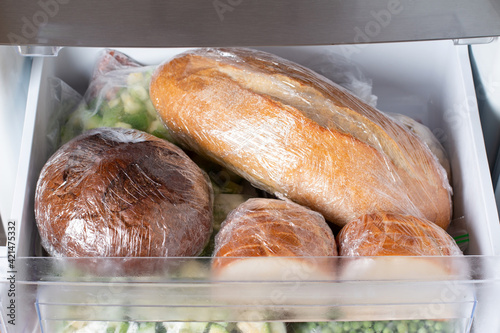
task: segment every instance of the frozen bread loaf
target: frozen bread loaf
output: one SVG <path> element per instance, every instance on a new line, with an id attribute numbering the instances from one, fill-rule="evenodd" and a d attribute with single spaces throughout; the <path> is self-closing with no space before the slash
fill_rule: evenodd
<path id="1" fill-rule="evenodd" d="M 176 140 L 185 146 L 207 156 L 242 176 L 257 186 L 275 195 L 289 199 L 319 212 L 329 221 L 341 226 L 361 215 L 382 211 L 418 216 L 429 220 L 444 228 L 448 226 L 451 216 L 451 189 L 445 172 L 426 145 L 415 135 L 383 114 L 325 78 L 302 66 L 270 54 L 254 50 L 233 48 L 211 48 L 190 51 L 160 65 L 153 75 L 149 93 L 156 109 Z"/>
<path id="2" fill-rule="evenodd" d="M 331 257 L 337 255 L 336 243 L 332 232 L 322 216 L 318 213 L 294 203 L 281 200 L 260 198 L 252 198 L 241 204 L 228 215 L 215 239 L 214 259 L 212 267 L 217 278 L 232 279 L 257 279 L 264 278 L 274 280 L 285 280 L 293 278 L 291 272 L 300 271 L 310 279 L 331 278 L 334 271 L 333 265 L 318 264 L 317 259 L 308 259 L 308 257 Z"/>
<path id="3" fill-rule="evenodd" d="M 376 279 L 403 279 L 416 278 L 420 276 L 428 278 L 450 278 L 450 276 L 467 276 L 467 271 L 463 266 L 463 261 L 459 259 L 453 259 L 448 257 L 462 256 L 462 252 L 449 234 L 429 221 L 412 216 L 396 214 L 379 213 L 365 215 L 348 223 L 337 236 L 339 255 L 347 257 L 351 256 L 360 257 L 387 257 L 387 260 L 364 259 L 351 261 L 344 266 L 343 275 L 345 279 L 363 278 Z M 415 257 L 425 257 L 420 260 Z"/>
<path id="4" fill-rule="evenodd" d="M 450 235 L 430 222 L 413 216 L 405 215 L 382 213 L 365 215 L 345 225 L 338 235 L 339 247 L 340 256 L 448 256 L 461 255 L 462 253 L 455 242 Z"/>
<path id="5" fill-rule="evenodd" d="M 35 200 L 35 216 L 43 247 L 53 256 L 82 257 L 151 257 L 194 256 L 200 253 L 208 241 L 212 230 L 212 189 L 208 179 L 198 166 L 178 147 L 166 141 L 137 130 L 117 128 L 101 128 L 88 131 L 62 146 L 47 162 L 41 172 L 37 186 Z"/>
<path id="6" fill-rule="evenodd" d="M 392 315 L 399 319 L 412 318 L 410 316 L 430 314 L 428 318 L 436 319 L 453 318 L 458 314 L 463 303 L 456 301 L 475 298 L 472 285 L 461 282 L 470 278 L 470 271 L 464 256 L 450 235 L 430 221 L 407 215 L 379 213 L 365 215 L 348 223 L 337 236 L 339 253 L 342 257 L 338 278 L 346 286 L 343 290 L 350 295 L 357 295 L 358 299 L 350 299 L 351 303 L 361 302 L 366 305 L 362 307 L 346 307 L 344 313 L 345 318 L 360 320 L 387 320 L 387 308 L 394 306 Z M 375 281 L 376 287 L 369 282 L 359 284 L 355 281 Z M 448 302 L 442 302 L 443 298 L 452 293 L 452 298 L 446 298 Z M 438 311 L 434 305 L 441 300 Z M 412 304 L 416 305 L 405 307 L 400 304 Z M 380 306 L 382 302 L 386 307 Z"/>

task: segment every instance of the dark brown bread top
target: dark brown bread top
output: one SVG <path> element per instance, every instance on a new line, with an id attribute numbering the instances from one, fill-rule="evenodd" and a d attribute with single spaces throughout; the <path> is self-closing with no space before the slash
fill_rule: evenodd
<path id="1" fill-rule="evenodd" d="M 53 256 L 90 257 L 98 256 L 111 257 L 133 257 L 194 256 L 200 253 L 208 240 L 212 229 L 212 190 L 207 178 L 195 163 L 191 161 L 181 149 L 166 141 L 140 131 L 116 128 L 99 128 L 85 133 L 62 146 L 47 162 L 41 172 L 37 187 L 35 201 L 35 215 L 44 248 Z"/>
<path id="2" fill-rule="evenodd" d="M 323 77 L 302 66 L 270 54 L 253 50 L 235 49 L 201 49 L 187 52 L 158 67 L 151 82 L 150 93 L 153 103 L 177 141 L 209 157 L 244 177 L 255 185 L 271 193 L 288 198 L 323 214 L 327 220 L 341 226 L 363 214 L 385 211 L 424 217 L 443 228 L 448 226 L 451 216 L 451 190 L 445 172 L 430 151 L 420 139 L 402 126 Z"/>

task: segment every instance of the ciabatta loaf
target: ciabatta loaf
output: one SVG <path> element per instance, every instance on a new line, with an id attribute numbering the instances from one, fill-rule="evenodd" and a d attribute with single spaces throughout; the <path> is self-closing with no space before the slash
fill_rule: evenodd
<path id="1" fill-rule="evenodd" d="M 363 214 L 381 211 L 409 214 L 426 218 L 443 228 L 448 226 L 451 215 L 451 190 L 445 172 L 425 144 L 409 131 L 327 79 L 299 65 L 267 53 L 246 49 L 198 49 L 181 55 L 159 66 L 153 76 L 150 89 L 151 98 L 158 112 L 178 142 L 224 165 L 266 191 L 289 199 L 322 213 L 327 220 L 341 226 Z"/>

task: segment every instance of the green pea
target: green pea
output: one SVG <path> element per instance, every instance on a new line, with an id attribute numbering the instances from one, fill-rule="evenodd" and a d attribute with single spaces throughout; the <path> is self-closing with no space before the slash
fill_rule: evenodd
<path id="1" fill-rule="evenodd" d="M 407 326 L 406 322 L 399 322 L 397 325 L 397 332 L 400 333 L 408 333 L 408 324 Z"/>
<path id="2" fill-rule="evenodd" d="M 352 329 L 356 329 L 355 330 L 360 328 L 362 327 L 362 323 L 360 322 L 355 322 L 357 321 L 353 322 L 352 323 L 351 325 Z"/>
<path id="3" fill-rule="evenodd" d="M 362 324 L 363 327 L 366 328 L 371 328 L 373 323 L 374 322 L 368 321 L 364 321 Z"/>
<path id="4" fill-rule="evenodd" d="M 346 333 L 347 332 L 351 329 L 351 323 L 349 322 L 344 322 L 343 325 L 343 329 Z"/>
<path id="5" fill-rule="evenodd" d="M 342 333 L 343 331 L 343 330 L 342 326 L 338 325 L 334 325 L 336 326 L 333 326 L 333 333 Z"/>
<path id="6" fill-rule="evenodd" d="M 373 327 L 375 331 L 375 332 L 380 333 L 384 328 L 384 324 L 381 322 L 376 322 Z"/>
<path id="7" fill-rule="evenodd" d="M 322 333 L 335 333 L 333 329 L 333 328 L 326 326 L 322 327 L 321 326 L 320 331 Z"/>
<path id="8" fill-rule="evenodd" d="M 444 328 L 444 326 L 442 322 L 436 321 L 434 325 L 435 330 L 443 330 Z"/>
<path id="9" fill-rule="evenodd" d="M 336 333 L 342 333 L 343 331 L 343 330 L 342 326 L 334 326 L 333 332 Z"/>
<path id="10" fill-rule="evenodd" d="M 413 321 L 409 323 L 409 331 L 413 333 L 413 332 L 417 332 L 418 328 L 418 321 Z"/>

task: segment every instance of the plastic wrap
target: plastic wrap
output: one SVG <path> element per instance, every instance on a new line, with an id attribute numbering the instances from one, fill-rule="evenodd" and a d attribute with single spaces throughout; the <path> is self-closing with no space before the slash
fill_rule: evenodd
<path id="1" fill-rule="evenodd" d="M 378 98 L 372 92 L 372 81 L 364 75 L 360 67 L 355 64 L 345 57 L 335 53 L 322 53 L 306 58 L 303 63 L 305 67 L 309 68 L 348 90 L 366 103 L 376 108 Z"/>
<path id="2" fill-rule="evenodd" d="M 346 225 L 337 236 L 339 251 L 340 256 L 358 256 L 359 260 L 351 262 L 342 269 L 342 279 L 407 279 L 411 278 L 458 279 L 468 278 L 468 269 L 466 264 L 460 259 L 463 255 L 453 238 L 448 233 L 429 221 L 407 215 L 379 213 L 362 216 Z M 422 260 L 408 260 L 407 257 L 422 256 Z M 427 260 L 433 256 L 438 256 L 442 260 Z M 385 257 L 376 261 L 369 257 Z M 459 258 L 451 261 L 450 256 Z"/>
<path id="3" fill-rule="evenodd" d="M 245 178 L 256 186 L 282 198 L 287 198 L 321 213 L 329 221 L 341 226 L 363 214 L 384 211 L 412 215 L 428 219 L 443 228 L 448 226 L 451 216 L 451 189 L 446 174 L 429 149 L 415 134 L 327 79 L 301 66 L 267 53 L 244 49 L 199 49 L 181 55 L 161 65 L 154 73 L 150 88 L 151 99 L 174 138 L 183 145 L 207 156 Z"/>
<path id="4" fill-rule="evenodd" d="M 282 277 L 283 270 L 278 261 L 286 262 L 284 266 L 300 265 L 300 259 L 289 260 L 282 257 L 329 257 L 337 255 L 336 243 L 332 232 L 320 214 L 294 203 L 276 199 L 252 198 L 240 205 L 228 215 L 215 239 L 215 243 L 213 269 L 217 275 L 249 278 L 251 275 Z M 240 258 L 277 257 L 276 262 L 247 259 Z M 327 273 L 333 267 L 323 267 L 319 265 L 314 269 Z M 235 257 L 235 260 L 218 260 L 219 257 Z"/>
<path id="5" fill-rule="evenodd" d="M 362 294 L 363 300 L 370 304 L 377 304 L 380 299 L 387 301 L 388 297 L 394 297 L 398 300 L 394 303 L 414 302 L 422 305 L 420 310 L 410 310 L 401 318 L 423 318 L 429 310 L 431 304 L 440 303 L 439 311 L 433 312 L 434 318 L 458 318 L 462 306 L 455 301 L 459 299 L 474 299 L 472 288 L 455 285 L 454 280 L 459 281 L 470 278 L 470 270 L 457 244 L 445 231 L 429 221 L 411 216 L 381 213 L 362 216 L 346 225 L 337 236 L 340 256 L 353 256 L 357 259 L 345 263 L 339 271 L 339 281 L 370 281 L 391 281 L 395 283 L 376 287 Z M 376 305 L 361 309 L 350 309 L 345 311 L 345 316 L 354 320 L 374 319 L 385 320 L 383 316 L 372 316 L 377 312 Z M 420 281 L 410 288 L 403 288 L 397 292 L 394 291 L 399 281 Z M 443 281 L 443 283 L 435 283 L 431 286 L 425 285 L 425 281 Z M 444 298 L 451 293 L 455 296 L 449 298 Z"/>
<path id="6" fill-rule="evenodd" d="M 147 132 L 161 138 L 171 140 L 170 136 L 160 120 L 149 97 L 149 86 L 154 66 L 142 66 L 133 60 L 122 54 L 111 50 L 105 50 L 99 57 L 89 86 L 82 101 L 68 118 L 61 132 L 61 140 L 63 144 L 87 130 L 100 127 L 111 127 L 132 128 Z"/>
<path id="7" fill-rule="evenodd" d="M 311 281 L 333 281 L 336 277 L 336 260 L 337 250 L 334 236 L 321 214 L 289 201 L 263 198 L 252 198 L 240 205 L 228 215 L 215 239 L 214 257 L 212 261 L 211 272 L 214 280 L 221 281 L 248 281 L 249 285 L 258 284 L 255 288 L 242 288 L 242 284 L 216 284 L 212 290 L 214 301 L 230 304 L 254 304 L 250 310 L 244 316 L 252 321 L 261 321 L 276 315 L 282 318 L 299 314 L 312 316 L 330 311 L 328 304 L 332 304 L 333 294 L 324 293 L 325 284 L 319 283 L 307 283 Z M 302 288 L 301 292 L 296 291 L 298 286 Z M 278 283 L 268 283 L 275 280 Z"/>
<path id="8" fill-rule="evenodd" d="M 463 255 L 453 239 L 448 233 L 429 221 L 410 216 L 380 213 L 376 214 L 365 215 L 347 224 L 338 235 L 339 252 L 341 256 L 452 256 Z"/>
<path id="9" fill-rule="evenodd" d="M 41 172 L 37 186 L 35 200 L 35 215 L 43 246 L 52 256 L 87 257 L 133 257 L 194 256 L 200 253 L 208 241 L 212 230 L 212 215 L 213 195 L 208 177 L 187 156 L 181 149 L 166 141 L 136 130 L 101 128 L 88 131 L 64 145 L 48 160 Z"/>
<path id="10" fill-rule="evenodd" d="M 451 168 L 447 154 L 444 148 L 436 137 L 428 127 L 422 124 L 410 117 L 400 114 L 388 113 L 389 117 L 390 117 L 400 122 L 419 137 L 429 148 L 433 154 L 437 159 L 446 172 L 450 181 L 451 179 Z"/>
<path id="11" fill-rule="evenodd" d="M 388 320 L 384 321 L 370 321 L 320 322 L 298 323 L 292 324 L 289 330 L 290 333 L 342 333 L 344 332 L 387 333 L 451 333 L 462 332 L 463 330 L 458 320 L 443 321 L 423 320 Z"/>
<path id="12" fill-rule="evenodd" d="M 304 65 L 348 90 L 366 103 L 373 107 L 377 106 L 377 96 L 372 93 L 372 81 L 364 75 L 360 68 L 346 58 L 338 54 L 332 53 L 324 53 L 306 59 Z M 385 114 L 405 126 L 419 137 L 428 147 L 446 171 L 450 180 L 451 178 L 451 169 L 447 154 L 444 148 L 436 137 L 429 128 L 416 120 L 403 114 L 389 113 L 385 112 Z"/>
<path id="13" fill-rule="evenodd" d="M 213 254 L 215 243 L 215 236 L 219 231 L 222 223 L 226 218 L 231 211 L 235 209 L 241 204 L 247 200 L 255 196 L 250 196 L 246 194 L 231 194 L 219 193 L 214 195 L 214 201 L 213 214 L 214 218 L 213 225 L 213 232 L 211 236 L 208 244 L 205 248 L 201 256 L 210 256 Z M 212 185 L 214 187 L 213 182 Z"/>
<path id="14" fill-rule="evenodd" d="M 95 66 L 92 75 L 92 80 L 94 80 L 100 76 L 104 75 L 109 72 L 116 70 L 125 69 L 136 67 L 141 67 L 142 64 L 128 56 L 118 51 L 110 49 L 106 49 L 101 52 L 97 58 Z"/>
<path id="15" fill-rule="evenodd" d="M 149 333 L 240 333 L 285 333 L 287 332 L 285 323 L 277 322 L 234 322 L 230 323 L 224 322 L 162 322 L 100 322 L 96 321 L 92 322 L 75 322 L 66 322 L 55 328 L 54 333 L 84 333 L 107 332 L 132 333 L 138 333 L 142 332 Z"/>
<path id="16" fill-rule="evenodd" d="M 48 78 L 48 84 L 50 88 L 52 114 L 48 124 L 47 137 L 49 144 L 48 150 L 48 155 L 50 155 L 60 147 L 62 134 L 65 124 L 71 112 L 75 110 L 81 102 L 83 97 L 80 94 L 59 78 Z"/>

